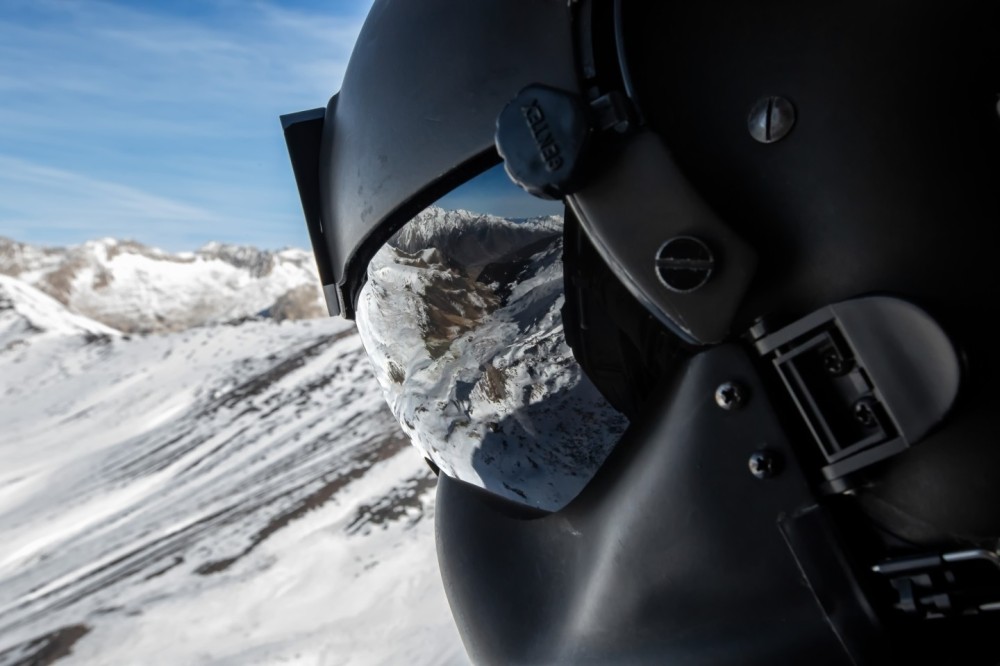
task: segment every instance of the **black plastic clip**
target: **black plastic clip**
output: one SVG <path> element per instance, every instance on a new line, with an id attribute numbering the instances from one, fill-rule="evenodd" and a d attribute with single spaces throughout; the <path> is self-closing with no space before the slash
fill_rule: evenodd
<path id="1" fill-rule="evenodd" d="M 843 492 L 850 487 L 845 477 L 905 450 L 922 438 L 944 418 L 958 394 L 960 375 L 959 355 L 943 330 L 926 312 L 903 300 L 875 295 L 831 305 L 771 334 L 760 334 L 755 344 L 760 355 L 771 360 L 814 438 L 825 463 L 821 470 L 826 492 Z"/>
<path id="2" fill-rule="evenodd" d="M 602 131 L 612 131 L 622 134 L 628 131 L 632 127 L 634 114 L 626 97 L 617 91 L 612 91 L 593 100 L 589 103 L 596 127 Z"/>

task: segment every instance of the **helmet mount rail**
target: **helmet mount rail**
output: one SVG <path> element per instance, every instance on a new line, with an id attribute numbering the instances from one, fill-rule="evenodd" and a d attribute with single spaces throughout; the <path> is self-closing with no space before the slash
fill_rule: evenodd
<path id="1" fill-rule="evenodd" d="M 600 174 L 593 177 L 588 186 L 567 197 L 567 202 L 599 253 L 626 288 L 668 328 L 686 342 L 697 345 L 715 344 L 724 341 L 756 267 L 756 253 L 708 206 L 683 175 L 660 139 L 651 130 L 642 130 L 628 137 Z M 693 238 L 709 247 L 714 258 L 711 278 L 696 290 L 680 291 L 672 288 L 660 278 L 659 251 L 667 241 L 682 237 Z"/>
<path id="2" fill-rule="evenodd" d="M 820 486 L 830 493 L 842 492 L 851 488 L 851 475 L 906 450 L 945 418 L 958 396 L 961 376 L 960 356 L 945 332 L 927 313 L 906 301 L 886 296 L 869 296 L 828 306 L 768 335 L 757 329 L 756 351 L 772 363 L 796 408 L 814 438 L 822 465 Z"/>
<path id="3" fill-rule="evenodd" d="M 606 116 L 604 120 L 593 118 L 585 104 L 569 93 L 534 84 L 522 90 L 502 111 L 497 121 L 496 146 L 510 178 L 529 193 L 545 198 L 564 197 L 605 262 L 632 294 L 683 340 L 696 346 L 723 342 L 755 269 L 756 255 L 708 206 L 683 175 L 663 143 L 649 128 L 623 134 L 629 123 L 623 96 L 607 94 L 598 98 Z M 689 238 L 710 248 L 715 258 L 712 278 L 696 289 L 677 290 L 661 279 L 658 253 L 649 251 L 678 238 Z M 600 132 L 603 146 L 592 148 Z"/>
<path id="4" fill-rule="evenodd" d="M 670 330 L 686 342 L 697 346 L 724 342 L 756 268 L 757 253 L 720 218 L 685 177 L 661 138 L 644 124 L 629 70 L 625 49 L 621 0 L 609 4 L 587 1 L 570 7 L 577 24 L 577 69 L 581 77 L 581 94 L 555 89 L 540 83 L 523 88 L 498 115 L 495 145 L 512 180 L 534 196 L 564 198 L 598 252 L 626 288 Z M 676 238 L 689 238 L 707 247 L 714 258 L 713 270 L 696 289 L 677 290 L 661 278 L 659 249 Z M 603 44 L 594 31 L 608 17 L 613 30 Z M 538 118 L 545 118 L 544 133 L 539 133 Z"/>
<path id="5" fill-rule="evenodd" d="M 897 593 L 896 609 L 906 614 L 928 620 L 960 616 L 971 616 L 1000 610 L 1000 557 L 996 552 L 983 549 L 969 550 L 911 556 L 893 559 L 872 566 L 872 571 L 884 577 Z"/>

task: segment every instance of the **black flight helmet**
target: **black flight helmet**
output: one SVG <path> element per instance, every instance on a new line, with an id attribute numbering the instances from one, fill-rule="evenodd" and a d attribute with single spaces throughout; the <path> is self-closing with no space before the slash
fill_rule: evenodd
<path id="1" fill-rule="evenodd" d="M 391 409 L 439 475 L 436 542 L 446 592 L 466 648 L 476 662 L 506 664 L 755 664 L 1000 663 L 1000 442 L 996 404 L 1000 189 L 1000 2 L 628 2 L 624 0 L 375 0 L 339 90 L 326 108 L 283 116 L 283 125 L 330 313 L 355 319 Z"/>

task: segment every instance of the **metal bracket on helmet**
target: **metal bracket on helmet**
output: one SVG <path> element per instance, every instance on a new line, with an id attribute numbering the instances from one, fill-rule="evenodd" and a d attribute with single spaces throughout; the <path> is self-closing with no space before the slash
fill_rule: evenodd
<path id="1" fill-rule="evenodd" d="M 931 619 L 953 616 L 965 616 L 1000 610 L 1000 556 L 993 551 L 976 549 L 939 554 L 935 553 L 890 560 L 873 566 L 872 571 L 886 578 L 896 592 L 897 600 L 894 607 L 908 615 Z"/>
<path id="2" fill-rule="evenodd" d="M 905 301 L 889 297 L 865 297 L 829 306 L 773 333 L 761 336 L 755 343 L 759 353 L 772 362 L 816 442 L 824 464 L 821 471 L 828 492 L 842 492 L 849 487 L 844 477 L 903 451 L 922 438 L 945 417 L 958 394 L 961 373 L 959 355 L 943 330 L 926 312 Z"/>
<path id="3" fill-rule="evenodd" d="M 505 106 L 497 120 L 495 142 L 510 178 L 529 193 L 545 198 L 563 198 L 589 239 L 616 277 L 649 312 L 682 340 L 695 346 L 722 343 L 729 334 L 731 323 L 756 268 L 756 252 L 717 215 L 687 179 L 659 135 L 643 123 L 625 54 L 622 1 L 581 3 L 575 10 L 580 90 L 559 90 L 547 85 L 529 85 Z M 697 252 L 664 253 L 670 242 L 682 239 L 699 248 Z"/>
<path id="4" fill-rule="evenodd" d="M 567 197 L 567 202 L 599 253 L 626 288 L 663 323 L 686 342 L 701 345 L 718 343 L 726 338 L 732 319 L 756 268 L 756 254 L 705 202 L 685 177 L 660 139 L 650 130 L 641 130 L 623 139 L 618 149 L 607 156 L 608 163 L 579 190 Z M 689 257 L 664 257 L 662 251 L 670 240 L 689 237 L 709 249 L 710 268 Z M 662 275 L 662 263 L 675 259 L 678 270 L 707 273 L 695 289 L 681 290 L 672 288 Z"/>

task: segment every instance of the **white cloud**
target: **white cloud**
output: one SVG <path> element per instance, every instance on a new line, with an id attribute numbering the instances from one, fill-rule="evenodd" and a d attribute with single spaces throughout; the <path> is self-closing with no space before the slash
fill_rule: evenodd
<path id="1" fill-rule="evenodd" d="M 132 215 L 141 215 L 148 219 L 172 220 L 186 219 L 192 222 L 219 221 L 218 217 L 209 211 L 177 201 L 122 185 L 21 160 L 0 155 L 0 194 L 7 205 L 30 191 L 49 196 L 44 198 L 40 196 L 34 202 L 50 205 L 56 203 L 51 197 L 61 202 L 73 202 L 83 199 L 89 200 L 96 199 L 104 202 L 104 212 L 110 214 L 122 213 Z"/>
<path id="2" fill-rule="evenodd" d="M 157 230 L 156 237 L 165 240 L 168 246 L 175 245 L 180 238 L 213 229 L 221 229 L 238 221 L 221 216 L 218 212 L 117 183 L 0 155 L 0 214 L 9 219 L 0 226 L 3 235 L 41 236 L 40 240 L 74 242 L 82 241 L 81 234 L 88 238 L 105 235 L 127 238 L 142 238 L 145 230 Z"/>
<path id="3" fill-rule="evenodd" d="M 69 228 L 79 233 L 92 224 L 92 237 L 117 235 L 126 227 L 137 240 L 174 247 L 204 242 L 207 225 L 218 229 L 217 237 L 271 245 L 300 241 L 305 235 L 284 230 L 301 225 L 301 213 L 281 141 L 278 115 L 323 105 L 337 89 L 370 0 L 358 0 L 332 13 L 282 7 L 271 3 L 218 0 L 195 6 L 197 15 L 183 14 L 169 5 L 153 8 L 94 1 L 84 3 L 42 0 L 29 3 L 9 0 L 0 7 L 0 234 L 55 235 Z M 185 229 L 193 235 L 190 244 L 180 240 Z"/>

